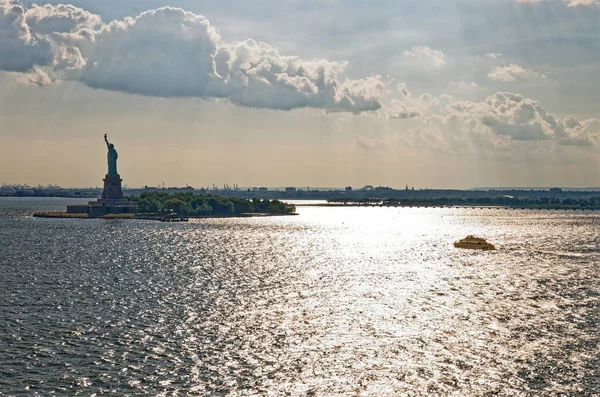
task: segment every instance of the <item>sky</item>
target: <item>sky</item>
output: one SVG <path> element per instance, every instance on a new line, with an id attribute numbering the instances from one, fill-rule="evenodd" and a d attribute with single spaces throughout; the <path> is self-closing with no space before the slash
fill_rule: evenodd
<path id="1" fill-rule="evenodd" d="M 402 188 L 466 188 L 490 186 L 600 187 L 600 0 L 307 0 L 251 1 L 75 0 L 43 2 L 0 0 L 0 182 L 78 187 L 101 186 L 106 167 L 105 132 L 119 153 L 118 170 L 126 186 L 206 186 L 210 185 L 328 187 L 375 185 Z"/>

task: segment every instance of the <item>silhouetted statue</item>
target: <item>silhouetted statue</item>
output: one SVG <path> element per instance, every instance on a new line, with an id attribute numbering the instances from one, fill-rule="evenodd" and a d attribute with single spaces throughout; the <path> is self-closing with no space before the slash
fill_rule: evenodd
<path id="1" fill-rule="evenodd" d="M 108 142 L 107 138 L 107 134 L 105 134 L 104 137 L 105 141 L 107 145 L 108 151 L 107 157 L 108 161 L 108 174 L 106 174 L 110 176 L 114 176 L 118 175 L 117 170 L 117 164 L 118 154 L 114 147 L 114 145 Z"/>

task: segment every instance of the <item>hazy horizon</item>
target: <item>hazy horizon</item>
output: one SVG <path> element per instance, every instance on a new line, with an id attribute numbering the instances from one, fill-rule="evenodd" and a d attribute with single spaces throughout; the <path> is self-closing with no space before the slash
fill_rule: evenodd
<path id="1" fill-rule="evenodd" d="M 540 191 L 558 188 L 564 191 L 600 191 L 600 186 L 596 187 L 592 186 L 495 186 L 490 187 L 478 186 L 460 189 L 458 188 L 421 187 L 409 186 L 409 190 L 421 191 L 426 190 L 462 190 L 466 191 L 489 190 L 491 191 L 496 190 L 515 190 L 524 191 L 535 190 Z M 257 186 L 239 186 L 235 189 L 231 183 L 227 189 L 222 184 L 216 184 L 216 190 L 234 190 L 242 191 L 250 189 L 266 188 L 270 191 L 283 191 L 287 188 L 295 188 L 299 190 L 324 191 L 338 190 L 343 191 L 347 186 L 334 186 L 330 187 L 322 186 L 297 186 L 293 185 L 279 186 L 255 185 Z M 104 187 L 98 185 L 80 186 L 61 186 L 54 184 L 46 184 L 48 185 L 23 183 L 17 184 L 10 184 L 1 182 L 0 188 L 21 187 L 27 186 L 31 188 L 38 188 L 36 187 L 49 188 L 56 187 L 73 190 L 82 189 L 96 189 L 100 190 Z M 177 189 L 192 188 L 196 190 L 206 189 L 207 190 L 213 190 L 213 185 L 183 186 L 168 185 L 166 182 L 164 186 L 160 185 L 129 186 L 125 184 L 122 185 L 123 190 L 156 189 Z M 362 186 L 350 186 L 354 191 L 361 190 L 366 186 L 389 188 L 396 190 L 405 190 L 406 186 L 393 186 L 366 185 Z"/>

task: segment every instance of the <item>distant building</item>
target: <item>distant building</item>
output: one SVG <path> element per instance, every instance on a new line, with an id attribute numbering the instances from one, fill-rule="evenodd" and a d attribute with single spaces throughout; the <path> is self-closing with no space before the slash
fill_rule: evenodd
<path id="1" fill-rule="evenodd" d="M 264 187 L 259 187 L 258 190 L 260 192 L 267 192 L 268 190 L 268 188 Z"/>
<path id="2" fill-rule="evenodd" d="M 345 191 L 349 193 L 349 192 L 353 192 L 351 191 L 353 190 L 351 186 L 347 186 L 346 188 L 345 186 Z"/>
<path id="3" fill-rule="evenodd" d="M 297 191 L 298 190 L 294 187 L 288 187 L 284 189 L 287 194 L 295 194 Z"/>
<path id="4" fill-rule="evenodd" d="M 553 187 L 555 188 L 550 188 L 549 191 L 555 193 L 563 192 L 562 191 L 562 189 L 557 187 Z"/>

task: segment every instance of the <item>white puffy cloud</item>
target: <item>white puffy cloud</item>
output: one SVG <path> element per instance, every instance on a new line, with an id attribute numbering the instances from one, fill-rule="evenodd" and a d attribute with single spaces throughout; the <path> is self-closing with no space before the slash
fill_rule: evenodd
<path id="1" fill-rule="evenodd" d="M 580 6 L 591 5 L 600 4 L 600 2 L 596 0 L 568 0 L 568 3 L 569 7 Z"/>
<path id="2" fill-rule="evenodd" d="M 451 85 L 463 88 L 477 88 L 478 86 L 478 84 L 477 83 L 473 81 L 469 82 L 463 80 L 456 82 L 454 81 L 450 81 L 450 85 Z"/>
<path id="3" fill-rule="evenodd" d="M 534 71 L 530 69 L 523 68 L 522 66 L 515 64 L 510 64 L 508 65 L 495 67 L 488 75 L 489 79 L 505 82 L 511 82 L 519 80 L 528 79 L 544 79 L 547 77 L 540 73 Z"/>
<path id="4" fill-rule="evenodd" d="M 232 102 L 246 106 L 274 108 L 284 110 L 302 107 L 309 107 L 357 112 L 367 110 L 377 110 L 380 106 L 379 97 L 385 86 L 378 75 L 364 79 L 340 81 L 339 77 L 344 71 L 345 63 L 331 62 L 324 60 L 305 61 L 295 56 L 283 56 L 275 49 L 264 43 L 258 43 L 252 40 L 242 42 L 228 43 L 218 47 L 216 58 L 216 72 L 219 77 L 216 83 L 221 91 L 217 95 L 229 98 Z"/>
<path id="5" fill-rule="evenodd" d="M 436 69 L 442 68 L 447 62 L 445 54 L 439 50 L 433 49 L 427 46 L 413 46 L 410 50 L 406 50 L 402 53 L 405 58 L 411 60 L 426 64 Z"/>
<path id="6" fill-rule="evenodd" d="M 36 36 L 27 23 L 24 7 L 6 0 L 0 3 L 0 70 L 18 72 L 26 72 L 31 70 L 36 66 L 48 65 L 52 60 L 51 46 L 49 42 Z"/>
<path id="7" fill-rule="evenodd" d="M 463 150 L 492 151 L 509 148 L 520 142 L 550 142 L 564 146 L 592 146 L 600 143 L 600 120 L 594 119 L 580 121 L 571 116 L 560 119 L 549 113 L 536 101 L 516 93 L 500 92 L 492 95 L 481 101 L 467 101 L 457 100 L 445 94 L 435 98 L 428 94 L 424 94 L 415 99 L 408 90 L 403 100 L 392 101 L 387 114 L 392 118 L 406 109 L 411 109 L 420 116 L 415 118 L 404 125 L 403 130 L 412 135 L 412 143 L 434 145 L 439 149 L 465 151 Z"/>
<path id="8" fill-rule="evenodd" d="M 48 75 L 48 74 L 39 68 L 36 67 L 31 70 L 27 72 L 21 73 L 15 73 L 17 81 L 22 84 L 29 85 L 41 85 L 39 86 L 51 84 L 53 81 Z"/>
<path id="9" fill-rule="evenodd" d="M 5 23 L 0 18 L 0 32 L 7 29 L 12 35 L 4 34 L 11 39 L 4 44 L 0 40 L 0 53 L 11 53 L 11 59 L 19 59 L 22 65 L 0 65 L 5 70 L 28 72 L 26 80 L 42 74 L 39 69 L 33 74 L 34 67 L 47 66 L 53 77 L 80 81 L 91 87 L 150 96 L 176 97 L 223 98 L 241 106 L 286 110 L 305 107 L 357 113 L 381 108 L 380 96 L 386 86 L 378 75 L 360 79 L 344 78 L 345 63 L 328 61 L 323 59 L 306 60 L 296 56 L 286 56 L 267 44 L 249 40 L 237 42 L 226 42 L 205 17 L 178 8 L 166 7 L 144 12 L 138 16 L 103 24 L 99 16 L 70 5 L 35 5 L 26 10 L 22 6 L 2 5 Z M 36 43 L 43 43 L 43 58 L 24 57 Z"/>
<path id="10" fill-rule="evenodd" d="M 583 146 L 591 146 L 598 142 L 598 134 L 586 128 L 573 117 L 569 116 L 561 120 L 549 113 L 536 101 L 518 94 L 499 92 L 480 102 L 458 101 L 448 106 L 449 114 L 459 118 L 464 124 L 472 127 L 476 130 L 488 131 L 499 136 L 507 137 L 515 141 L 538 141 L 551 140 L 560 145 Z"/>
<path id="11" fill-rule="evenodd" d="M 563 0 L 569 7 L 584 6 L 596 5 L 600 4 L 600 1 L 596 0 Z M 517 0 L 518 3 L 540 3 L 549 0 Z"/>
<path id="12" fill-rule="evenodd" d="M 492 59 L 498 59 L 502 57 L 503 55 L 500 53 L 489 53 L 485 54 L 486 57 Z"/>
<path id="13" fill-rule="evenodd" d="M 308 59 L 282 54 L 273 46 L 250 40 L 227 42 L 205 17 L 178 8 L 166 7 L 148 11 L 134 17 L 103 24 L 99 16 L 72 5 L 34 5 L 29 8 L 6 0 L 0 0 L 0 70 L 24 73 L 18 79 L 24 83 L 44 85 L 59 79 L 77 80 L 91 87 L 143 95 L 169 97 L 223 98 L 241 106 L 286 110 L 300 108 L 313 108 L 356 113 L 381 109 L 385 84 L 380 76 L 352 79 L 345 77 L 346 63 L 319 59 Z M 554 120 L 555 125 L 541 116 L 546 112 L 534 101 L 524 98 L 518 101 L 503 93 L 506 103 L 519 103 L 512 108 L 516 113 L 508 117 L 484 101 L 470 104 L 470 114 L 453 109 L 467 104 L 446 95 L 435 97 L 426 94 L 414 99 L 402 82 L 383 112 L 388 118 L 426 123 L 429 131 L 435 131 L 440 122 L 462 123 L 472 131 L 494 134 L 496 138 L 515 140 L 548 140 L 567 145 L 594 143 L 597 135 L 583 121 L 576 125 L 568 121 Z M 492 68 L 488 75 L 489 80 L 508 82 L 526 79 L 544 79 L 545 75 L 512 63 Z M 447 65 L 446 55 L 441 51 L 425 46 L 415 46 L 401 54 L 404 59 L 437 69 Z M 461 80 L 449 84 L 464 88 L 477 88 L 477 82 Z M 480 58 L 495 64 L 503 55 L 499 53 L 489 53 Z"/>
<path id="14" fill-rule="evenodd" d="M 399 83 L 397 90 L 399 95 L 399 99 L 392 99 L 390 103 L 385 110 L 386 116 L 391 119 L 415 119 L 425 115 L 430 115 L 437 114 L 449 103 L 453 100 L 452 96 L 445 94 L 435 97 L 427 93 L 421 95 L 417 97 L 413 97 L 412 93 L 407 88 L 406 83 Z"/>
<path id="15" fill-rule="evenodd" d="M 204 17 L 179 9 L 165 8 L 145 12 L 135 18 L 127 18 L 122 21 L 114 21 L 93 32 L 83 31 L 92 35 L 87 41 L 85 36 L 76 42 L 87 61 L 79 80 L 92 87 L 146 95 L 169 96 L 210 96 L 214 94 L 213 75 L 216 79 L 215 58 L 219 37 L 215 28 Z"/>
<path id="16" fill-rule="evenodd" d="M 416 118 L 420 116 L 420 110 L 414 106 L 409 105 L 402 101 L 395 99 L 393 99 L 390 104 L 386 109 L 388 117 L 392 119 L 407 119 Z"/>
<path id="17" fill-rule="evenodd" d="M 22 5 L 12 1 L 2 0 L 0 4 L 0 70 L 23 73 L 23 76 L 17 76 L 17 80 L 23 83 L 45 85 L 50 83 L 56 78 L 51 78 L 48 73 L 52 72 L 57 77 L 63 76 L 65 70 L 80 68 L 85 65 L 85 61 L 82 57 L 78 48 L 74 46 L 66 44 L 63 35 L 74 31 L 98 26 L 101 21 L 99 16 L 88 12 L 80 8 L 69 5 L 48 5 L 40 6 L 34 5 L 27 9 Z"/>
<path id="18" fill-rule="evenodd" d="M 26 10 L 25 15 L 27 23 L 32 30 L 39 34 L 65 33 L 84 28 L 92 29 L 99 26 L 102 22 L 100 16 L 89 12 L 81 8 L 66 4 L 61 4 L 55 5 L 47 4 L 41 5 L 34 4 Z"/>
<path id="19" fill-rule="evenodd" d="M 581 125 L 590 133 L 593 134 L 600 136 L 600 119 L 599 119 L 591 118 L 593 119 L 588 119 L 582 122 L 581 121 Z"/>

